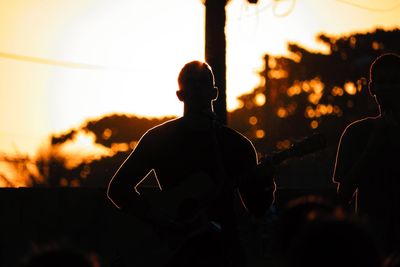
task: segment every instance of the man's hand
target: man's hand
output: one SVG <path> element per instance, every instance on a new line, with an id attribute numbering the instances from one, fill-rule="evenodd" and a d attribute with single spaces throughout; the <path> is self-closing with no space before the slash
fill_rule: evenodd
<path id="1" fill-rule="evenodd" d="M 266 190 L 267 189 L 272 190 L 275 185 L 274 181 L 274 177 L 277 171 L 278 167 L 269 157 L 264 157 L 266 158 L 262 158 L 260 163 L 254 168 L 251 174 L 251 180 L 258 186 L 260 186 Z"/>

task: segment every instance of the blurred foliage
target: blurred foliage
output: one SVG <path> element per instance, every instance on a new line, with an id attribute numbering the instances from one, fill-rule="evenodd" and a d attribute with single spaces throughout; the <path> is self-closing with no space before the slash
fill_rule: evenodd
<path id="1" fill-rule="evenodd" d="M 399 29 L 388 31 L 378 29 L 370 33 L 358 33 L 336 38 L 326 35 L 318 35 L 318 40 L 328 46 L 330 50 L 330 54 L 324 54 L 312 52 L 294 43 L 287 45 L 291 55 L 284 57 L 273 57 L 268 55 L 264 55 L 264 69 L 260 72 L 261 84 L 250 93 L 239 97 L 242 106 L 230 114 L 230 125 L 244 134 L 254 142 L 257 150 L 264 153 L 289 147 L 293 141 L 316 132 L 321 132 L 326 136 L 329 145 L 336 146 L 341 133 L 348 123 L 367 116 L 376 116 L 378 112 L 377 105 L 368 91 L 369 67 L 375 58 L 383 53 L 390 52 L 400 53 L 400 33 Z"/>
<path id="2" fill-rule="evenodd" d="M 121 115 L 116 114 L 101 118 L 97 120 L 90 120 L 77 129 L 73 129 L 63 134 L 51 136 L 50 147 L 39 152 L 37 161 L 41 175 L 47 177 L 39 186 L 78 186 L 101 187 L 106 186 L 113 175 L 120 165 L 130 153 L 143 134 L 149 129 L 172 118 L 173 117 L 157 118 L 140 118 L 135 116 Z M 86 156 L 80 160 L 74 166 L 69 167 L 68 161 L 72 160 L 74 155 L 62 153 L 62 148 L 69 142 L 74 142 L 77 135 L 84 133 L 91 133 L 94 137 L 88 149 L 93 149 L 94 145 L 103 147 L 103 151 L 110 151 L 101 157 L 90 156 Z"/>
<path id="3" fill-rule="evenodd" d="M 251 92 L 239 97 L 240 108 L 230 113 L 229 118 L 230 126 L 242 133 L 252 140 L 260 156 L 278 150 L 287 149 L 296 141 L 317 132 L 321 133 L 327 138 L 327 147 L 321 151 L 284 162 L 275 178 L 279 188 L 325 188 L 334 191 L 334 185 L 331 180 L 334 165 L 337 146 L 342 132 L 349 123 L 365 117 L 378 115 L 379 111 L 374 99 L 369 94 L 368 87 L 369 71 L 370 65 L 376 57 L 384 53 L 391 52 L 400 53 L 400 30 L 396 29 L 388 31 L 378 29 L 373 32 L 367 33 L 356 33 L 346 36 L 336 37 L 325 35 L 318 36 L 318 40 L 329 47 L 330 52 L 326 54 L 312 52 L 297 44 L 288 44 L 289 55 L 284 57 L 264 56 L 264 68 L 260 73 L 260 84 Z"/>

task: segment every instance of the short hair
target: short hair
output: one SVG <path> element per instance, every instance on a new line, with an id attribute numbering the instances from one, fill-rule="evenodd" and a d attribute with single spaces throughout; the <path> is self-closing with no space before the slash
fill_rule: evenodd
<path id="1" fill-rule="evenodd" d="M 375 82 L 378 80 L 382 81 L 385 83 L 394 83 L 400 81 L 400 55 L 393 53 L 386 53 L 376 58 L 372 64 L 370 68 L 370 81 Z"/>
<path id="2" fill-rule="evenodd" d="M 212 69 L 209 64 L 205 62 L 197 61 L 192 61 L 184 65 L 184 66 L 180 72 L 178 77 L 178 81 L 179 89 L 182 90 L 198 86 L 198 84 L 203 84 L 209 82 L 211 82 L 213 86 L 215 83 L 214 75 Z"/>

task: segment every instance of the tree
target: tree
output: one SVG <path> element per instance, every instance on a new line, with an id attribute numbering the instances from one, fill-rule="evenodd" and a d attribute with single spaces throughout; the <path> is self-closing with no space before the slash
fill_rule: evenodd
<path id="1" fill-rule="evenodd" d="M 310 134 L 315 131 L 325 132 L 332 144 L 336 144 L 343 129 L 348 123 L 366 116 L 372 116 L 377 114 L 377 106 L 369 94 L 367 85 L 370 65 L 377 56 L 386 52 L 400 52 L 400 30 L 385 31 L 378 29 L 370 33 L 357 33 L 337 38 L 324 35 L 318 36 L 318 40 L 322 42 L 330 48 L 330 54 L 324 54 L 312 52 L 296 44 L 291 43 L 287 46 L 291 55 L 287 57 L 273 57 L 268 55 L 264 56 L 264 70 L 260 72 L 261 83 L 251 93 L 238 97 L 243 106 L 230 114 L 231 126 L 243 132 L 256 143 L 259 150 L 265 152 L 285 147 L 282 142 L 288 140 L 286 147 L 290 144 L 291 140 Z"/>
<path id="2" fill-rule="evenodd" d="M 367 33 L 357 33 L 337 38 L 326 35 L 321 35 L 317 38 L 330 48 L 330 53 L 326 54 L 312 52 L 294 43 L 287 45 L 291 56 L 283 57 L 273 57 L 268 54 L 264 56 L 264 70 L 260 72 L 260 84 L 250 93 L 238 97 L 243 106 L 229 114 L 230 125 L 244 134 L 251 139 L 260 153 L 269 153 L 273 151 L 289 148 L 294 141 L 318 131 L 326 136 L 328 145 L 326 149 L 314 155 L 291 161 L 285 165 L 284 172 L 278 180 L 278 186 L 299 187 L 307 187 L 303 179 L 307 179 L 308 186 L 318 186 L 327 187 L 332 186 L 330 179 L 332 172 L 337 145 L 342 131 L 351 122 L 367 116 L 376 116 L 378 112 L 376 103 L 369 94 L 367 85 L 370 65 L 377 56 L 386 52 L 400 53 L 400 33 L 398 29 L 387 31 L 378 29 L 373 32 Z"/>
<path id="3" fill-rule="evenodd" d="M 106 186 L 112 176 L 123 161 L 129 154 L 136 145 L 142 135 L 149 129 L 167 120 L 171 119 L 171 117 L 159 118 L 141 118 L 133 116 L 123 115 L 109 115 L 96 120 L 92 120 L 85 122 L 82 126 L 59 135 L 53 134 L 50 138 L 50 143 L 49 147 L 43 148 L 39 151 L 36 161 L 40 175 L 44 177 L 43 182 L 35 186 L 48 186 L 52 187 L 61 186 L 78 186 L 101 187 Z M 79 139 L 84 139 L 84 144 L 79 144 Z"/>

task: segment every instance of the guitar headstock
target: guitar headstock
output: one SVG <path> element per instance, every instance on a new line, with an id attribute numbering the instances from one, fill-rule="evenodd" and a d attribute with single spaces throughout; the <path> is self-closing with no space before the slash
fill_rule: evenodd
<path id="1" fill-rule="evenodd" d="M 308 136 L 300 140 L 295 142 L 287 149 L 279 151 L 276 151 L 270 154 L 268 154 L 261 158 L 261 163 L 271 163 L 277 165 L 289 158 L 295 157 L 299 157 L 324 149 L 326 146 L 326 140 L 325 136 L 319 133 L 317 133 L 310 136 Z"/>
<path id="2" fill-rule="evenodd" d="M 294 142 L 290 148 L 288 150 L 289 154 L 294 157 L 298 157 L 321 150 L 325 148 L 327 143 L 325 136 L 319 133 L 315 133 L 315 134 L 306 137 L 298 141 Z"/>

